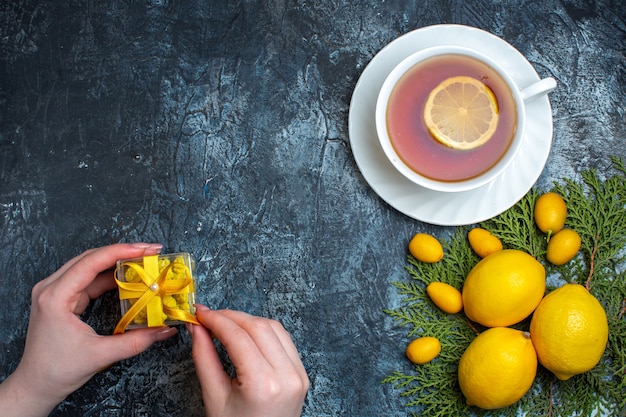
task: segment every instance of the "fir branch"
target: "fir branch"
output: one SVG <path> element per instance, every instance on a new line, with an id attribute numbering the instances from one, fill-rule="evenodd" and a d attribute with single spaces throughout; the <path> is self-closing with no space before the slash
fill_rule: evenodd
<path id="1" fill-rule="evenodd" d="M 569 208 L 567 220 L 567 225 L 578 232 L 582 240 L 582 251 L 589 264 L 589 273 L 584 282 L 579 282 L 591 288 L 591 282 L 596 271 L 608 272 L 615 269 L 615 265 L 624 261 L 624 245 L 626 245 L 626 209 L 626 184 L 624 175 L 625 171 L 623 162 L 612 157 L 613 165 L 621 175 L 615 175 L 605 180 L 600 180 L 597 170 L 589 170 L 582 173 L 584 186 L 571 180 L 567 180 L 564 186 L 556 186 L 555 191 L 561 194 Z"/>
<path id="2" fill-rule="evenodd" d="M 531 390 L 517 404 L 500 410 L 488 411 L 466 406 L 456 376 L 458 361 L 469 344 L 483 328 L 469 321 L 463 313 L 452 315 L 442 313 L 430 300 L 424 288 L 432 281 L 442 281 L 461 289 L 466 275 L 479 260 L 468 245 L 466 227 L 458 228 L 448 241 L 443 242 L 445 257 L 436 264 L 423 264 L 408 255 L 406 270 L 410 280 L 396 282 L 392 284 L 403 297 L 400 308 L 384 310 L 399 326 L 407 327 L 407 343 L 414 337 L 429 335 L 439 338 L 442 345 L 441 354 L 429 364 L 413 366 L 412 372 L 394 372 L 382 381 L 393 385 L 407 401 L 406 406 L 416 411 L 412 415 L 447 416 L 494 416 L 541 415 L 555 417 L 591 415 L 601 410 L 611 410 L 618 415 L 626 415 L 626 285 L 624 274 L 626 261 L 626 167 L 621 159 L 611 158 L 615 174 L 602 180 L 596 170 L 588 170 L 581 174 L 582 181 L 565 180 L 559 184 L 555 184 L 552 190 L 562 195 L 568 207 L 567 226 L 577 231 L 583 242 L 579 256 L 563 266 L 550 265 L 545 259 L 546 237 L 535 225 L 533 216 L 534 204 L 540 193 L 534 188 L 510 209 L 480 225 L 501 239 L 505 247 L 522 250 L 531 254 L 543 263 L 552 282 L 550 289 L 560 286 L 564 282 L 575 282 L 587 285 L 605 308 L 609 325 L 609 341 L 600 364 L 592 370 L 562 382 L 541 366 Z M 529 319 L 512 327 L 528 330 Z"/>
<path id="3" fill-rule="evenodd" d="M 545 236 L 541 235 L 534 222 L 533 212 L 535 203 L 539 195 L 538 190 L 532 189 L 515 205 L 510 209 L 498 216 L 482 223 L 481 226 L 500 238 L 505 248 L 513 248 L 525 251 L 537 258 L 545 254 Z"/>

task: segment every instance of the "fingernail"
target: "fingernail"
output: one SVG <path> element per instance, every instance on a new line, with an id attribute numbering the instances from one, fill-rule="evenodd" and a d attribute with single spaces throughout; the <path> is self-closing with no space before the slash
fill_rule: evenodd
<path id="1" fill-rule="evenodd" d="M 195 307 L 197 311 L 208 311 L 211 310 L 207 307 L 201 304 L 194 304 Z"/>
<path id="2" fill-rule="evenodd" d="M 159 250 L 163 248 L 163 244 L 157 243 L 150 243 L 150 247 L 155 249 L 159 249 Z"/>
<path id="3" fill-rule="evenodd" d="M 157 333 L 156 333 L 154 337 L 156 341 L 163 341 L 175 335 L 178 331 L 176 328 L 171 328 L 169 327 L 162 330 Z"/>
<path id="4" fill-rule="evenodd" d="M 190 335 L 193 335 L 194 329 L 194 328 L 193 324 L 189 323 L 185 323 L 185 326 L 187 330 Z"/>
<path id="5" fill-rule="evenodd" d="M 162 249 L 163 245 L 159 243 L 154 243 L 139 242 L 135 242 L 130 244 L 135 248 L 142 249 L 158 249 L 158 250 Z"/>
<path id="6" fill-rule="evenodd" d="M 148 243 L 140 242 L 133 242 L 135 243 L 131 243 L 131 245 L 133 248 L 142 249 L 146 249 L 151 247 L 152 246 Z"/>

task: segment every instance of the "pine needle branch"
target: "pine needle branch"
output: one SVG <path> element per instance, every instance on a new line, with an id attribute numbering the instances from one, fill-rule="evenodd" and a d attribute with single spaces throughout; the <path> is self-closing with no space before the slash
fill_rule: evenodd
<path id="1" fill-rule="evenodd" d="M 469 344 L 483 328 L 476 327 L 463 313 L 452 315 L 443 313 L 430 300 L 424 288 L 432 281 L 443 281 L 461 290 L 466 275 L 479 259 L 470 248 L 467 239 L 468 228 L 461 227 L 443 244 L 445 255 L 441 262 L 426 265 L 408 255 L 406 268 L 408 279 L 391 283 L 402 297 L 402 305 L 398 308 L 383 311 L 400 326 L 407 328 L 405 344 L 418 336 L 431 335 L 440 339 L 442 351 L 436 359 L 425 365 L 415 365 L 410 372 L 394 371 L 382 381 L 394 387 L 414 415 L 443 416 L 494 416 L 541 415 L 557 417 L 605 414 L 606 410 L 613 410 L 614 415 L 626 415 L 626 218 L 626 168 L 623 161 L 617 158 L 611 158 L 614 175 L 602 179 L 595 169 L 581 173 L 581 183 L 567 179 L 555 185 L 552 190 L 562 195 L 568 207 L 567 226 L 577 231 L 582 240 L 580 255 L 564 266 L 556 267 L 546 262 L 546 236 L 535 225 L 533 216 L 534 204 L 540 193 L 534 188 L 510 209 L 480 225 L 501 239 L 505 247 L 522 250 L 531 254 L 544 264 L 551 279 L 550 288 L 555 288 L 566 282 L 576 282 L 587 286 L 605 308 L 609 324 L 609 341 L 600 364 L 590 371 L 562 382 L 541 366 L 530 391 L 517 404 L 500 410 L 486 411 L 467 406 L 460 391 L 456 375 L 458 361 Z M 527 320 L 513 327 L 527 330 L 529 324 Z"/>

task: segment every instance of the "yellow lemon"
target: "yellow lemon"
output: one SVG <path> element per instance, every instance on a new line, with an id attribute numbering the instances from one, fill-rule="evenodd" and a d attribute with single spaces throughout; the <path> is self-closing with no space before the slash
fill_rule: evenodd
<path id="1" fill-rule="evenodd" d="M 425 233 L 417 233 L 411 240 L 408 245 L 409 251 L 417 260 L 428 263 L 433 263 L 437 262 L 443 258 L 443 248 L 439 241 L 434 237 Z"/>
<path id="2" fill-rule="evenodd" d="M 511 249 L 506 249 L 494 253 L 484 258 L 474 266 L 466 278 L 462 291 L 462 295 L 464 310 L 469 319 L 488 327 L 508 326 L 520 322 L 531 314 L 540 302 L 545 292 L 545 268 L 532 256 L 522 251 Z"/>
<path id="3" fill-rule="evenodd" d="M 527 332 L 505 327 L 495 327 L 485 331 L 472 341 L 460 359 L 458 370 L 459 383 L 468 405 L 477 406 L 484 409 L 495 409 L 509 406 L 522 398 L 532 385 L 536 375 L 537 365 L 537 357 L 531 339 Z"/>
<path id="4" fill-rule="evenodd" d="M 462 295 L 456 288 L 448 284 L 441 282 L 432 282 L 426 286 L 427 293 L 435 305 L 445 312 L 447 313 L 454 314 L 459 312 L 463 309 Z"/>
<path id="5" fill-rule="evenodd" d="M 473 228 L 468 234 L 468 239 L 471 247 L 477 255 L 483 258 L 493 253 L 503 249 L 503 245 L 499 238 L 495 236 L 490 232 L 481 228 Z"/>
<path id="6" fill-rule="evenodd" d="M 567 212 L 566 204 L 561 196 L 553 192 L 549 192 L 540 196 L 535 203 L 534 212 L 534 217 L 536 225 L 541 231 L 550 235 L 555 234 L 563 228 L 565 223 Z"/>
<path id="7" fill-rule="evenodd" d="M 531 321 L 530 330 L 532 340 L 537 352 L 540 363 L 562 380 L 566 380 L 575 375 L 588 371 L 597 365 L 606 347 L 608 336 L 608 325 L 605 311 L 597 299 L 584 287 L 578 284 L 567 284 L 547 294 L 536 310 Z"/>
<path id="8" fill-rule="evenodd" d="M 456 76 L 444 80 L 432 90 L 427 99 L 424 112 L 424 119 L 427 127 L 436 140 L 445 145 L 455 149 L 473 149 L 486 143 L 495 133 L 499 119 L 499 110 L 496 98 L 491 89 L 479 80 L 466 76 Z"/>
<path id="9" fill-rule="evenodd" d="M 577 232 L 571 229 L 565 228 L 553 235 L 548 242 L 546 257 L 553 265 L 563 265 L 572 259 L 578 252 L 581 246 L 581 239 Z"/>
<path id="10" fill-rule="evenodd" d="M 432 360 L 437 357 L 441 350 L 439 339 L 429 336 L 414 339 L 406 348 L 406 357 L 412 362 L 416 364 L 424 364 Z"/>

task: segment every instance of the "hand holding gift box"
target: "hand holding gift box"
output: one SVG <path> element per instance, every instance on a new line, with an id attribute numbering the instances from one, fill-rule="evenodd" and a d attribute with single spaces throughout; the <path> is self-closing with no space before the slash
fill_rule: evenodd
<path id="1" fill-rule="evenodd" d="M 193 260 L 186 254 L 158 255 L 162 246 L 158 244 L 137 243 L 133 244 L 118 244 L 86 251 L 69 262 L 33 288 L 33 300 L 23 356 L 16 370 L 0 384 L 0 407 L 3 417 L 46 417 L 55 406 L 95 374 L 117 361 L 137 355 L 156 342 L 163 341 L 177 334 L 176 328 L 167 327 L 168 323 L 185 321 L 192 336 L 192 354 L 202 391 L 207 416 L 240 417 L 257 416 L 298 417 L 310 382 L 290 336 L 279 322 L 230 310 L 211 310 L 201 305 L 197 306 L 198 320 L 193 316 Z M 116 335 L 99 335 L 80 318 L 91 300 L 114 288 L 117 284 L 121 295 L 121 302 L 128 305 Z M 219 339 L 238 370 L 234 380 L 225 372 L 213 342 L 212 335 Z M 111 270 L 117 260 L 126 259 L 118 262 L 118 278 L 116 283 Z M 124 332 L 126 325 L 145 328 Z"/>
<path id="2" fill-rule="evenodd" d="M 170 254 L 146 256 L 142 258 L 123 260 L 117 261 L 116 280 L 118 286 L 122 316 L 115 329 L 114 334 L 122 333 L 128 328 L 156 327 L 187 322 L 199 324 L 194 315 L 194 285 L 193 272 L 195 263 L 189 253 Z"/>
<path id="3" fill-rule="evenodd" d="M 32 290 L 32 302 L 26 339 L 23 355 L 17 368 L 0 386 L 0 407 L 3 417 L 24 417 L 47 416 L 59 402 L 86 382 L 99 371 L 120 360 L 132 357 L 144 351 L 156 342 L 165 340 L 177 334 L 177 328 L 163 327 L 147 328 L 116 335 L 100 335 L 81 319 L 81 314 L 85 311 L 91 300 L 116 287 L 111 269 L 118 259 L 149 256 L 159 253 L 163 245 L 144 243 L 119 244 L 88 250 L 68 262 L 53 274 L 37 283 Z"/>

